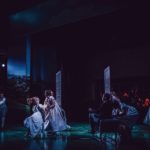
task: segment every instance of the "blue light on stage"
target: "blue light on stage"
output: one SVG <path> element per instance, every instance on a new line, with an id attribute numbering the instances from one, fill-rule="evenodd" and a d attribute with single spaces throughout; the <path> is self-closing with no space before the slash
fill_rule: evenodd
<path id="1" fill-rule="evenodd" d="M 25 63 L 17 61 L 9 60 L 8 61 L 7 66 L 7 70 L 9 75 L 24 76 L 26 75 L 26 67 Z"/>

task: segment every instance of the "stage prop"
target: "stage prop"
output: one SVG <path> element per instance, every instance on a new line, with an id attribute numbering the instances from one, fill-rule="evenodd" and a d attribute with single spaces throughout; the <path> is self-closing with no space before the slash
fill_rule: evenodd
<path id="1" fill-rule="evenodd" d="M 106 93 L 110 93 L 111 89 L 110 91 L 111 87 L 110 82 L 110 66 L 108 66 L 108 67 L 104 69 L 104 92 Z"/>
<path id="2" fill-rule="evenodd" d="M 56 74 L 56 100 L 61 107 L 62 92 L 61 85 L 62 87 L 62 75 L 61 71 L 58 71 Z"/>

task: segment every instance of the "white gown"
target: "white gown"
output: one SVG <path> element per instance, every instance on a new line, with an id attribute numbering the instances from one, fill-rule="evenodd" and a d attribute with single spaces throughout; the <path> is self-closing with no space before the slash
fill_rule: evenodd
<path id="1" fill-rule="evenodd" d="M 33 114 L 29 117 L 27 117 L 24 121 L 24 126 L 30 130 L 31 137 L 34 137 L 42 133 L 42 131 L 43 133 L 44 123 L 41 112 L 40 112 L 38 107 L 42 107 L 42 105 L 40 104 L 38 105 L 33 106 L 32 110 L 33 112 Z"/>
<path id="2" fill-rule="evenodd" d="M 150 106 L 144 120 L 144 124 L 150 125 Z"/>
<path id="3" fill-rule="evenodd" d="M 46 116 L 44 125 L 44 129 L 49 130 L 53 132 L 55 132 L 65 130 L 70 128 L 70 127 L 68 124 L 67 126 L 65 114 L 62 113 L 62 109 L 58 104 L 54 98 L 55 97 L 51 96 L 48 98 L 50 102 L 52 99 L 54 102 L 54 106 L 55 104 L 54 108 L 51 108 Z"/>

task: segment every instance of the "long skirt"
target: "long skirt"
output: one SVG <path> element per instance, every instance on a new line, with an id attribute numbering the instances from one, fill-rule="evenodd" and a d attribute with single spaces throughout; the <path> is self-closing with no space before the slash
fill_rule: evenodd
<path id="1" fill-rule="evenodd" d="M 24 126 L 28 129 L 29 129 L 31 136 L 32 137 L 38 136 L 37 135 L 42 133 L 44 128 L 44 124 L 42 116 L 40 112 L 36 112 L 34 113 L 29 117 L 24 120 Z"/>
<path id="2" fill-rule="evenodd" d="M 44 125 L 44 129 L 54 132 L 65 130 L 70 128 L 70 127 L 68 124 L 67 126 L 65 114 L 62 113 L 62 110 L 57 103 L 56 103 L 54 108 L 50 110 L 47 116 L 46 117 Z"/>

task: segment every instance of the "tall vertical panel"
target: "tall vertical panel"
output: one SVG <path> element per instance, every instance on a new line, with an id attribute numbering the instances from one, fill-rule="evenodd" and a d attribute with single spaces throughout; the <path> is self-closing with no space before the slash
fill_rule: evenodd
<path id="1" fill-rule="evenodd" d="M 105 93 L 110 93 L 111 88 L 110 81 L 110 66 L 108 66 L 108 67 L 104 69 L 104 89 Z"/>
<path id="2" fill-rule="evenodd" d="M 62 75 L 61 71 L 58 71 L 56 74 L 56 100 L 61 107 L 61 99 L 62 97 L 61 98 L 62 94 L 62 88 L 61 90 L 62 82 Z"/>

